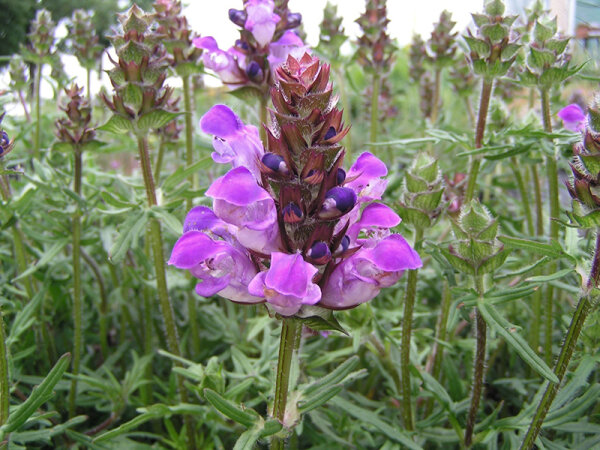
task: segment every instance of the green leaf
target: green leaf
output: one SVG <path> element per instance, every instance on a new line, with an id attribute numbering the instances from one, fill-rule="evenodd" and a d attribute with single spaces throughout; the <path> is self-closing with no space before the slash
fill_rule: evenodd
<path id="1" fill-rule="evenodd" d="M 159 418 L 167 418 L 170 414 L 169 408 L 165 405 L 157 404 L 149 407 L 147 411 L 141 414 L 129 421 L 124 423 L 116 428 L 101 434 L 93 440 L 94 443 L 106 441 L 122 435 L 128 433 L 128 432 L 137 428 L 144 423 Z"/>
<path id="2" fill-rule="evenodd" d="M 146 211 L 136 210 L 138 211 L 133 211 L 126 221 L 120 226 L 120 233 L 110 250 L 109 254 L 109 258 L 113 264 L 117 264 L 123 261 L 127 251 L 133 246 L 135 246 L 135 241 L 143 232 L 148 220 L 148 212 Z"/>
<path id="3" fill-rule="evenodd" d="M 527 343 L 516 331 L 516 327 L 499 314 L 497 310 L 492 305 L 488 305 L 485 300 L 479 299 L 477 303 L 478 309 L 488 325 L 494 329 L 498 334 L 502 336 L 507 344 L 514 349 L 531 368 L 548 380 L 554 383 L 558 383 L 558 378 L 540 357 L 531 349 Z"/>
<path id="4" fill-rule="evenodd" d="M 422 448 L 417 444 L 407 435 L 401 431 L 396 427 L 394 427 L 383 421 L 373 412 L 360 407 L 349 401 L 340 397 L 336 397 L 331 401 L 335 406 L 341 409 L 346 413 L 358 419 L 364 423 L 368 424 L 376 428 L 389 438 L 403 445 L 404 447 L 415 450 L 419 450 Z"/>
<path id="5" fill-rule="evenodd" d="M 316 382 L 309 385 L 303 389 L 303 395 L 309 395 L 314 392 L 327 386 L 331 386 L 341 382 L 347 376 L 357 367 L 360 361 L 359 357 L 355 355 L 342 363 L 334 370 Z"/>
<path id="6" fill-rule="evenodd" d="M 245 86 L 233 90 L 228 92 L 230 94 L 246 103 L 253 105 L 255 104 L 257 100 L 261 98 L 261 94 L 260 90 L 254 87 L 250 86 Z"/>
<path id="7" fill-rule="evenodd" d="M 113 115 L 105 124 L 97 128 L 97 130 L 110 132 L 116 134 L 126 134 L 131 131 L 133 131 L 133 127 L 131 122 L 125 118 L 117 115 Z"/>
<path id="8" fill-rule="evenodd" d="M 178 116 L 185 113 L 178 113 L 162 110 L 156 110 L 143 115 L 139 118 L 137 123 L 137 127 L 139 131 L 144 132 L 157 129 L 162 127 L 174 119 Z"/>
<path id="9" fill-rule="evenodd" d="M 57 241 L 47 250 L 44 252 L 38 262 L 34 266 L 30 267 L 22 273 L 17 277 L 11 281 L 17 281 L 21 279 L 25 278 L 35 272 L 42 267 L 53 261 L 56 256 L 60 253 L 70 240 L 69 238 L 65 238 Z"/>
<path id="10" fill-rule="evenodd" d="M 0 441 L 7 434 L 19 429 L 36 410 L 53 396 L 53 389 L 60 380 L 70 363 L 71 357 L 70 353 L 66 353 L 60 358 L 41 383 L 33 389 L 30 396 L 14 411 L 10 415 L 6 423 L 0 429 Z"/>
<path id="11" fill-rule="evenodd" d="M 451 266 L 457 271 L 466 273 L 471 275 L 475 275 L 475 271 L 472 265 L 467 261 L 456 255 L 452 253 L 448 250 L 443 248 L 439 248 L 441 252 Z"/>
<path id="12" fill-rule="evenodd" d="M 498 239 L 509 248 L 516 248 L 526 250 L 556 259 L 564 255 L 564 253 L 560 245 L 556 241 L 552 241 L 550 244 L 524 239 L 505 236 L 498 236 Z"/>
<path id="13" fill-rule="evenodd" d="M 172 214 L 168 212 L 165 208 L 158 206 L 153 206 L 151 209 L 151 214 L 167 227 L 175 236 L 181 236 L 183 227 L 181 221 Z"/>
<path id="14" fill-rule="evenodd" d="M 299 402 L 298 409 L 301 413 L 305 413 L 317 408 L 321 406 L 326 403 L 341 392 L 344 386 L 338 385 L 329 387 L 325 388 Z"/>
<path id="15" fill-rule="evenodd" d="M 204 389 L 204 394 L 208 402 L 212 404 L 217 410 L 227 417 L 240 424 L 248 428 L 253 427 L 256 422 L 260 417 L 257 412 L 250 408 L 244 409 L 230 401 L 224 398 L 216 392 L 210 389 Z"/>
<path id="16" fill-rule="evenodd" d="M 526 279 L 526 281 L 536 283 L 543 282 L 547 282 L 559 279 L 573 272 L 573 269 L 564 269 L 549 275 L 543 275 L 530 277 Z"/>
<path id="17" fill-rule="evenodd" d="M 208 168 L 213 164 L 213 160 L 210 156 L 206 156 L 199 161 L 185 168 L 180 167 L 167 177 L 162 184 L 162 190 L 168 191 L 176 187 L 180 183 L 194 173 Z"/>
<path id="18" fill-rule="evenodd" d="M 233 450 L 252 450 L 258 440 L 261 436 L 261 427 L 255 426 L 242 433 L 234 445 Z"/>
<path id="19" fill-rule="evenodd" d="M 302 319 L 302 323 L 308 327 L 316 331 L 337 331 L 349 336 L 347 332 L 339 323 L 335 317 L 332 310 L 324 308 L 318 306 L 304 305 L 296 315 L 298 317 Z"/>

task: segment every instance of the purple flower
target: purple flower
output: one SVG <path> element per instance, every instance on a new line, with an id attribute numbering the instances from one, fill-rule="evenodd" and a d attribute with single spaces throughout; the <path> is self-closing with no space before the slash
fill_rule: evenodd
<path id="1" fill-rule="evenodd" d="M 269 45 L 269 51 L 268 60 L 271 67 L 273 69 L 278 65 L 286 61 L 287 58 L 290 54 L 295 57 L 300 57 L 309 50 L 309 46 L 305 45 L 301 38 L 297 34 L 290 30 L 287 30 L 277 41 L 273 42 Z"/>
<path id="2" fill-rule="evenodd" d="M 268 192 L 257 184 L 256 180 L 247 168 L 239 167 L 231 170 L 226 174 L 214 181 L 205 194 L 214 199 L 213 208 L 215 215 L 227 223 L 238 227 L 236 234 L 237 240 L 247 248 L 254 250 L 263 254 L 268 254 L 272 251 L 280 248 L 280 239 L 278 231 L 277 214 L 274 200 Z"/>
<path id="3" fill-rule="evenodd" d="M 380 203 L 371 203 L 364 208 L 361 215 L 360 220 L 350 225 L 347 232 L 347 235 L 352 243 L 357 241 L 360 231 L 368 232 L 366 237 L 379 240 L 389 235 L 389 229 L 397 225 L 401 222 L 400 218 L 392 209 L 385 205 Z"/>
<path id="4" fill-rule="evenodd" d="M 300 253 L 290 254 L 275 252 L 271 254 L 271 265 L 268 271 L 261 272 L 254 277 L 248 287 L 249 293 L 257 297 L 263 297 L 272 306 L 275 311 L 284 316 L 291 316 L 297 313 L 303 305 L 315 305 L 321 298 L 321 289 L 311 280 L 318 270 L 313 266 L 305 261 Z"/>
<path id="5" fill-rule="evenodd" d="M 329 277 L 324 287 L 320 305 L 332 309 L 348 309 L 373 299 L 379 292 L 381 288 L 392 286 L 401 276 L 404 270 L 421 268 L 422 264 L 419 256 L 405 240 L 399 234 L 393 234 L 376 243 L 372 248 L 364 247 L 354 254 L 337 265 Z"/>
<path id="6" fill-rule="evenodd" d="M 352 189 L 356 192 L 359 202 L 363 202 L 380 199 L 387 185 L 387 181 L 380 178 L 387 175 L 387 167 L 383 162 L 369 152 L 363 152 L 357 159 L 348 172 L 344 186 Z"/>
<path id="7" fill-rule="evenodd" d="M 583 131 L 585 127 L 586 117 L 584 112 L 579 105 L 573 103 L 561 109 L 557 114 L 560 119 L 562 119 L 564 128 L 574 132 L 579 132 Z"/>
<path id="8" fill-rule="evenodd" d="M 206 133 L 214 135 L 213 146 L 215 150 L 212 154 L 213 160 L 218 163 L 231 163 L 232 167 L 247 167 L 258 181 L 260 177 L 259 162 L 265 152 L 256 127 L 244 124 L 236 114 L 227 106 L 220 104 L 212 107 L 200 120 L 200 127 Z"/>
<path id="9" fill-rule="evenodd" d="M 247 18 L 245 24 L 245 29 L 251 32 L 258 45 L 264 48 L 272 39 L 276 28 L 276 24 L 280 21 L 280 17 L 274 13 L 274 0 L 248 0 L 245 4 L 245 9 L 247 14 Z"/>
<path id="10" fill-rule="evenodd" d="M 216 41 L 212 36 L 205 37 L 196 37 L 192 42 L 195 47 L 205 50 L 202 56 L 205 67 L 215 72 L 224 83 L 235 84 L 246 82 L 246 77 L 240 68 L 238 58 L 241 54 L 233 49 L 226 51 L 220 50 Z"/>
<path id="11" fill-rule="evenodd" d="M 260 303 L 264 301 L 260 298 L 252 295 L 248 292 L 247 286 L 257 273 L 257 269 L 247 253 L 224 241 L 215 241 L 203 232 L 192 230 L 184 233 L 175 245 L 168 263 L 178 268 L 187 270 L 201 282 L 196 285 L 196 292 L 202 296 L 207 297 L 217 294 L 232 301 L 244 303 Z"/>

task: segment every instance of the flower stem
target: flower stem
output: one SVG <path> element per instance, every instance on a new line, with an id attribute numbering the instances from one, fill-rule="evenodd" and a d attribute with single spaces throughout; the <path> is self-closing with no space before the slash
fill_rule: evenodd
<path id="1" fill-rule="evenodd" d="M 40 137 L 41 123 L 40 125 L 41 116 L 40 91 L 41 79 L 42 63 L 36 64 L 34 79 L 34 96 L 36 116 L 35 122 L 34 149 L 34 157 L 39 160 L 40 154 Z"/>
<path id="2" fill-rule="evenodd" d="M 100 298 L 101 300 L 99 312 L 99 331 L 100 335 L 99 338 L 102 355 L 105 360 L 108 356 L 108 299 L 106 293 L 106 286 L 104 278 L 98 265 L 94 259 L 82 248 L 80 248 L 81 256 L 93 272 L 98 284 Z"/>
<path id="3" fill-rule="evenodd" d="M 301 327 L 301 323 L 295 319 L 291 318 L 283 318 L 282 323 L 276 378 L 275 395 L 272 416 L 276 418 L 279 422 L 284 423 L 289 383 L 291 363 L 294 355 L 298 347 Z M 274 437 L 270 445 L 271 450 L 280 450 L 284 448 L 285 443 L 283 439 L 278 437 Z"/>
<path id="4" fill-rule="evenodd" d="M 417 284 L 418 269 L 408 271 L 408 274 L 402 327 L 401 348 L 401 383 L 403 399 L 403 416 L 404 426 L 408 431 L 413 431 L 414 427 L 412 411 L 410 370 L 410 346 L 412 327 L 412 323 Z M 423 229 L 417 226 L 415 229 L 415 239 L 414 248 L 417 253 L 420 249 L 423 236 Z"/>
<path id="5" fill-rule="evenodd" d="M 532 214 L 527 189 L 520 169 L 516 158 L 512 157 L 511 160 L 511 164 L 517 184 L 521 198 L 524 213 L 526 220 L 527 230 L 529 235 L 532 236 L 534 235 L 534 226 Z"/>
<path id="6" fill-rule="evenodd" d="M 370 142 L 373 143 L 377 142 L 378 136 L 379 114 L 379 95 L 381 80 L 379 72 L 373 73 L 372 88 L 371 104 L 370 131 Z"/>
<path id="7" fill-rule="evenodd" d="M 163 159 L 164 155 L 165 143 L 161 136 L 160 138 L 159 136 L 159 142 L 157 156 L 155 161 L 154 170 L 154 179 L 156 180 L 160 180 L 160 174 L 162 167 Z"/>
<path id="8" fill-rule="evenodd" d="M 87 97 L 90 104 L 91 107 L 92 98 L 91 95 L 91 70 L 92 69 L 88 68 L 86 70 L 86 79 L 87 93 Z"/>
<path id="9" fill-rule="evenodd" d="M 437 122 L 438 114 L 440 105 L 439 104 L 440 100 L 441 80 L 441 69 L 437 68 L 435 71 L 435 76 L 433 96 L 433 102 L 431 116 L 431 123 L 433 127 Z"/>
<path id="10" fill-rule="evenodd" d="M 185 122 L 186 164 L 187 168 L 193 164 L 193 139 L 192 116 L 190 93 L 190 85 L 189 76 L 183 76 L 182 78 L 185 115 Z M 193 189 L 195 185 L 195 177 L 193 173 L 189 175 L 188 179 Z M 186 209 L 189 210 L 192 208 L 192 197 L 186 199 Z"/>
<path id="11" fill-rule="evenodd" d="M 169 352 L 177 356 L 181 356 L 177 330 L 172 305 L 169 298 L 166 276 L 165 262 L 162 244 L 162 236 L 160 224 L 156 218 L 152 218 L 150 222 L 148 239 L 150 239 L 154 262 L 158 294 L 161 313 L 165 327 L 167 345 Z M 144 136 L 138 136 L 138 147 L 148 204 L 149 207 L 157 205 L 156 194 L 149 155 L 147 138 Z M 193 432 L 193 426 L 190 416 L 185 416 L 189 448 L 195 448 L 195 436 Z M 178 386 L 182 403 L 188 403 L 188 394 L 184 384 L 184 380 L 181 375 L 177 375 Z"/>
<path id="12" fill-rule="evenodd" d="M 546 157 L 546 163 L 550 205 L 550 236 L 551 240 L 558 240 L 559 234 L 558 222 L 556 220 L 560 214 L 560 209 L 558 189 L 558 168 L 555 155 L 550 155 Z M 546 362 L 550 364 L 553 358 L 552 351 L 553 317 L 554 289 L 552 285 L 548 284 L 547 288 L 545 310 L 546 315 L 545 328 L 545 337 L 544 354 Z M 540 89 L 542 107 L 544 130 L 550 134 L 552 131 L 552 127 L 550 113 L 550 108 L 549 93 L 547 89 Z M 549 273 L 553 273 L 557 271 L 557 262 L 552 262 L 549 266 Z"/>
<path id="13" fill-rule="evenodd" d="M 4 424 L 8 420 L 9 414 L 10 395 L 9 384 L 8 351 L 6 344 L 6 337 L 4 325 L 4 320 L 2 312 L 0 308 L 0 426 Z"/>
<path id="14" fill-rule="evenodd" d="M 477 149 L 482 147 L 485 132 L 487 117 L 493 84 L 493 80 L 489 80 L 484 78 L 482 82 L 482 86 L 480 98 L 480 103 L 476 127 L 475 144 L 475 148 Z M 481 163 L 481 158 L 478 154 L 472 157 L 468 178 L 468 183 L 465 195 L 465 203 L 470 202 L 473 198 L 477 182 L 477 178 Z"/>
<path id="15" fill-rule="evenodd" d="M 544 232 L 543 213 L 543 205 L 541 191 L 541 183 L 538 171 L 537 166 L 533 165 L 531 167 L 531 172 L 534 185 L 534 189 L 536 208 L 536 232 L 537 236 L 543 236 Z"/>
<path id="16" fill-rule="evenodd" d="M 31 121 L 31 116 L 28 110 L 22 90 L 18 90 L 18 94 L 20 102 L 23 108 L 24 114 L 28 123 L 32 122 Z"/>
<path id="17" fill-rule="evenodd" d="M 545 418 L 556 395 L 575 349 L 577 341 L 586 319 L 591 309 L 591 291 L 598 287 L 600 274 L 600 233 L 598 233 L 596 239 L 596 246 L 591 270 L 587 285 L 587 291 L 580 297 L 557 361 L 554 370 L 554 372 L 560 382 L 557 383 L 547 382 L 546 389 L 542 398 L 539 404 L 520 449 L 532 449 L 536 439 L 540 431 Z"/>
<path id="18" fill-rule="evenodd" d="M 443 354 L 443 347 L 439 343 L 447 340 L 447 326 L 451 302 L 452 298 L 448 281 L 445 279 L 443 288 L 441 310 L 436 329 L 436 339 L 428 364 L 431 368 L 431 373 L 435 380 L 441 381 L 440 376 Z M 434 403 L 434 399 L 430 398 L 427 404 L 424 417 L 428 417 L 432 412 Z"/>
<path id="19" fill-rule="evenodd" d="M 73 349 L 72 372 L 73 376 L 71 383 L 69 397 L 69 418 L 74 417 L 76 408 L 77 377 L 80 369 L 81 354 L 83 345 L 83 327 L 82 320 L 83 308 L 82 301 L 81 268 L 80 243 L 81 239 L 81 214 L 78 205 L 72 219 L 72 253 L 73 275 Z M 82 161 L 81 148 L 74 147 L 74 192 L 81 197 Z"/>
<path id="20" fill-rule="evenodd" d="M 483 381 L 485 369 L 486 341 L 487 326 L 485 321 L 476 307 L 476 352 L 474 364 L 473 381 L 470 410 L 469 411 L 465 432 L 465 438 L 464 443 L 467 448 L 471 448 L 474 428 L 483 388 Z M 482 276 L 476 274 L 475 278 L 476 288 L 480 298 L 482 298 L 484 293 L 483 280 Z"/>

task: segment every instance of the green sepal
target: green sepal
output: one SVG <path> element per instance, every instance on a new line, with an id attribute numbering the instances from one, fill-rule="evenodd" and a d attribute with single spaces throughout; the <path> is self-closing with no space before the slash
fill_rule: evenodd
<path id="1" fill-rule="evenodd" d="M 496 238 L 498 231 L 499 226 L 498 221 L 494 219 L 489 225 L 489 226 L 479 233 L 477 237 L 480 240 L 485 240 L 492 241 Z"/>
<path id="2" fill-rule="evenodd" d="M 551 39 L 546 42 L 545 45 L 546 48 L 554 52 L 555 54 L 560 55 L 564 53 L 568 44 L 570 39 L 566 38 L 564 39 Z"/>
<path id="3" fill-rule="evenodd" d="M 155 110 L 141 116 L 138 120 L 137 125 L 138 131 L 144 133 L 150 130 L 154 130 L 162 127 L 180 115 L 185 113 L 178 113 L 162 110 Z"/>
<path id="4" fill-rule="evenodd" d="M 581 66 L 571 69 L 566 66 L 561 67 L 552 67 L 545 70 L 541 75 L 539 81 L 540 87 L 548 89 L 554 86 L 562 83 L 568 78 L 574 75 L 580 70 Z"/>
<path id="5" fill-rule="evenodd" d="M 500 0 L 491 0 L 486 3 L 484 7 L 486 14 L 487 14 L 491 16 L 501 16 L 503 15 L 505 11 L 505 7 L 504 3 Z"/>
<path id="6" fill-rule="evenodd" d="M 475 271 L 473 267 L 470 262 L 452 253 L 448 250 L 443 248 L 439 248 L 441 252 L 451 266 L 457 271 L 465 273 L 471 275 L 475 275 Z"/>
<path id="7" fill-rule="evenodd" d="M 420 210 L 413 208 L 400 204 L 397 208 L 397 212 L 404 222 L 420 228 L 427 228 L 431 226 L 431 220 L 428 214 Z"/>
<path id="8" fill-rule="evenodd" d="M 573 201 L 573 212 L 567 212 L 568 217 L 579 225 L 579 228 L 596 228 L 600 226 L 600 210 L 595 210 L 586 214 L 581 204 L 577 201 Z"/>
<path id="9" fill-rule="evenodd" d="M 501 56 L 502 60 L 508 60 L 514 57 L 521 47 L 521 45 L 514 43 L 509 43 L 503 48 L 501 52 Z"/>
<path id="10" fill-rule="evenodd" d="M 524 70 L 519 73 L 519 79 L 521 83 L 527 86 L 537 86 L 538 82 L 538 76 L 532 72 L 527 68 L 524 69 Z"/>
<path id="11" fill-rule="evenodd" d="M 175 68 L 175 72 L 181 77 L 185 77 L 193 75 L 201 72 L 201 65 L 194 62 L 185 62 L 178 64 Z"/>
<path id="12" fill-rule="evenodd" d="M 477 270 L 477 274 L 481 275 L 492 272 L 500 268 L 505 261 L 511 250 L 506 250 L 502 249 L 501 251 L 493 255 L 485 260 L 478 266 Z"/>
<path id="13" fill-rule="evenodd" d="M 128 82 L 120 91 L 120 95 L 121 95 L 125 104 L 130 107 L 135 111 L 139 111 L 142 105 L 143 97 L 143 92 L 141 87 L 137 84 L 132 82 Z"/>
<path id="14" fill-rule="evenodd" d="M 413 198 L 412 205 L 414 207 L 428 212 L 432 212 L 436 210 L 440 204 L 444 189 L 440 188 L 436 191 L 415 194 Z"/>
<path id="15" fill-rule="evenodd" d="M 127 63 L 133 62 L 136 64 L 141 65 L 143 57 L 150 57 L 152 53 L 152 49 L 145 44 L 130 40 L 126 42 L 116 50 L 118 57 Z"/>
<path id="16" fill-rule="evenodd" d="M 258 99 L 262 98 L 262 93 L 258 88 L 251 86 L 245 86 L 233 90 L 228 92 L 230 94 L 246 103 L 254 105 Z"/>
<path id="17" fill-rule="evenodd" d="M 487 15 L 483 14 L 472 13 L 471 15 L 474 22 L 477 26 L 478 27 L 480 27 L 484 25 L 489 23 L 489 19 Z"/>
<path id="18" fill-rule="evenodd" d="M 481 39 L 469 36 L 463 36 L 469 47 L 471 51 L 476 53 L 480 58 L 486 57 L 490 52 L 490 47 L 488 43 Z"/>
<path id="19" fill-rule="evenodd" d="M 405 174 L 406 187 L 409 192 L 414 193 L 422 192 L 428 190 L 428 183 L 423 179 L 418 176 L 413 175 L 409 170 Z"/>
<path id="20" fill-rule="evenodd" d="M 530 52 L 528 60 L 528 64 L 532 67 L 538 69 L 542 69 L 552 66 L 556 61 L 556 55 L 551 51 L 547 49 L 539 49 L 534 47 L 530 47 Z"/>
<path id="21" fill-rule="evenodd" d="M 316 306 L 308 305 L 304 305 L 296 315 L 295 317 L 301 319 L 302 324 L 315 331 L 337 331 L 349 336 L 348 332 L 342 327 L 335 317 L 332 310 Z"/>
<path id="22" fill-rule="evenodd" d="M 553 37 L 557 30 L 556 20 L 552 21 L 547 26 L 543 24 L 538 20 L 536 21 L 533 32 L 534 40 L 538 43 L 543 43 Z"/>
<path id="23" fill-rule="evenodd" d="M 148 30 L 149 26 L 149 22 L 147 21 L 143 10 L 136 6 L 138 5 L 133 5 L 124 15 L 120 20 L 122 24 L 123 30 L 126 34 L 129 31 L 134 30 L 140 33 L 144 33 Z"/>
<path id="24" fill-rule="evenodd" d="M 487 38 L 493 43 L 497 43 L 502 41 L 508 37 L 510 30 L 507 26 L 501 23 L 497 23 L 493 24 L 486 24 L 481 27 L 481 34 Z"/>
<path id="25" fill-rule="evenodd" d="M 127 119 L 121 116 L 117 115 L 113 115 L 105 124 L 97 128 L 97 130 L 106 131 L 111 133 L 120 134 L 126 134 L 131 131 L 133 131 L 133 126 L 131 122 Z"/>

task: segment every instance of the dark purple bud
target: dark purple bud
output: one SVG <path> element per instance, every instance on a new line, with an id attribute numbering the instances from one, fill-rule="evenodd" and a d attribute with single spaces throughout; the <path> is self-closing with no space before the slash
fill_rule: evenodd
<path id="1" fill-rule="evenodd" d="M 350 242 L 350 238 L 348 235 L 344 235 L 338 248 L 338 251 L 343 252 L 344 252 L 349 248 Z"/>
<path id="2" fill-rule="evenodd" d="M 8 134 L 7 135 L 6 131 L 2 131 L 0 135 L 0 146 L 3 152 L 10 142 L 10 140 Z"/>
<path id="3" fill-rule="evenodd" d="M 241 10 L 237 10 L 232 8 L 233 9 L 229 9 L 229 19 L 235 24 L 241 27 L 244 27 L 247 17 L 247 15 L 245 11 Z"/>
<path id="4" fill-rule="evenodd" d="M 294 28 L 298 27 L 301 23 L 302 21 L 302 17 L 300 13 L 289 13 L 287 16 L 287 23 L 288 21 L 287 27 L 290 28 Z"/>
<path id="5" fill-rule="evenodd" d="M 343 187 L 334 187 L 327 192 L 323 204 L 321 211 L 319 213 L 319 218 L 330 219 L 339 217 L 349 212 L 355 206 L 357 199 L 356 193 L 352 189 Z"/>
<path id="6" fill-rule="evenodd" d="M 259 82 L 262 81 L 263 76 L 263 72 L 259 64 L 255 61 L 251 61 L 246 70 L 246 72 L 251 81 Z"/>
<path id="7" fill-rule="evenodd" d="M 265 153 L 261 160 L 263 164 L 274 172 L 284 174 L 288 174 L 288 169 L 286 164 L 284 160 L 281 156 L 274 153 Z"/>
<path id="8" fill-rule="evenodd" d="M 282 213 L 284 222 L 289 223 L 297 223 L 301 221 L 303 216 L 302 209 L 301 211 L 300 207 L 293 202 L 291 202 L 283 208 Z"/>
<path id="9" fill-rule="evenodd" d="M 324 241 L 318 241 L 313 243 L 313 244 L 306 254 L 314 263 L 319 264 L 324 264 L 328 262 L 331 258 L 331 252 L 328 246 Z"/>
<path id="10" fill-rule="evenodd" d="M 334 127 L 329 127 L 324 137 L 324 140 L 327 140 L 332 138 L 336 136 L 337 133 Z"/>
<path id="11" fill-rule="evenodd" d="M 337 185 L 340 185 L 345 181 L 346 177 L 346 173 L 344 169 L 340 168 L 337 169 L 336 181 Z"/>
<path id="12" fill-rule="evenodd" d="M 247 51 L 249 50 L 249 46 L 247 42 L 242 40 L 236 40 L 235 46 L 241 49 L 242 50 Z"/>

